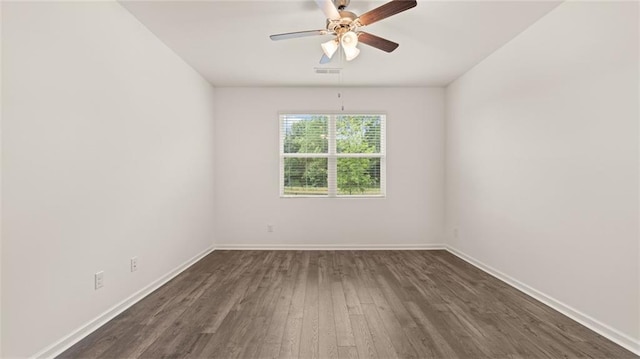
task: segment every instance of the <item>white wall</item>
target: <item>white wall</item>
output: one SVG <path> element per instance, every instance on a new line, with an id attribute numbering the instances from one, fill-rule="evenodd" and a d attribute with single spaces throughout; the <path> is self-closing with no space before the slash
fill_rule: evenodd
<path id="1" fill-rule="evenodd" d="M 2 355 L 2 298 L 2 158 L 1 154 L 2 150 L 2 99 L 2 90 L 3 86 L 2 75 L 2 47 L 0 44 L 0 358 Z M 0 21 L 2 18 L 2 14 L 3 2 L 0 1 Z M 2 27 L 0 23 L 0 39 L 2 39 Z"/>
<path id="2" fill-rule="evenodd" d="M 447 136 L 446 140 L 447 232 L 451 246 L 580 312 L 598 322 L 594 325 L 630 348 L 640 337 L 639 316 L 638 137 L 639 100 L 638 79 L 638 2 L 565 2 L 456 81 L 447 88 Z"/>
<path id="3" fill-rule="evenodd" d="M 213 191 L 213 102 L 211 87 L 116 2 L 4 2 L 2 16 L 2 104 L 2 248 L 2 357 L 22 357 L 32 355 L 72 332 L 118 303 L 212 245 Z M 93 289 L 94 272 L 105 270 L 105 287 L 97 291 Z M 139 256 L 139 271 L 129 273 L 129 258 Z"/>
<path id="4" fill-rule="evenodd" d="M 443 243 L 443 125 L 444 89 L 421 88 L 349 88 L 342 91 L 346 111 L 385 111 L 387 115 L 387 197 L 383 199 L 305 198 L 279 198 L 278 111 L 339 112 L 338 90 L 326 88 L 216 88 L 216 95 L 216 216 L 216 247 L 333 246 L 420 246 Z M 274 224 L 274 233 L 267 233 L 267 223 Z"/>

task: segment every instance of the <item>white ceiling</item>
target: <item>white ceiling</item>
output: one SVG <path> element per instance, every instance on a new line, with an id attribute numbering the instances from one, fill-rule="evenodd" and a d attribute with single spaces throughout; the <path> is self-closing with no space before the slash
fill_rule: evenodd
<path id="1" fill-rule="evenodd" d="M 417 7 L 368 26 L 364 30 L 401 44 L 393 53 L 387 53 L 360 43 L 361 55 L 350 63 L 336 58 L 326 66 L 318 63 L 322 53 L 320 43 L 329 39 L 329 35 L 277 41 L 268 39 L 271 34 L 324 28 L 325 18 L 313 0 L 247 1 L 240 0 L 212 1 L 125 1 L 122 4 L 158 37 L 215 86 L 334 86 L 341 83 L 345 86 L 442 86 L 451 82 L 521 32 L 558 5 L 559 1 L 419 1 Z M 348 10 L 360 14 L 381 5 L 384 1 L 352 0 Z M 342 75 L 315 74 L 314 67 L 343 67 Z"/>

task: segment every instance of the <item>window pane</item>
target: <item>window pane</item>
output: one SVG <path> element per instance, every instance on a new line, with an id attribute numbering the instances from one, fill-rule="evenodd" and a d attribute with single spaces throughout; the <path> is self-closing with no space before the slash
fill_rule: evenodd
<path id="1" fill-rule="evenodd" d="M 380 158 L 337 158 L 337 177 L 338 195 L 377 195 L 381 194 L 380 181 L 381 183 Z"/>
<path id="2" fill-rule="evenodd" d="M 381 145 L 381 115 L 342 115 L 336 117 L 336 146 L 337 153 L 380 153 Z"/>
<path id="3" fill-rule="evenodd" d="M 282 116 L 281 129 L 284 136 L 283 144 L 284 153 L 328 153 L 328 116 L 320 115 L 286 115 Z"/>
<path id="4" fill-rule="evenodd" d="M 284 158 L 284 195 L 328 195 L 327 184 L 327 158 Z"/>

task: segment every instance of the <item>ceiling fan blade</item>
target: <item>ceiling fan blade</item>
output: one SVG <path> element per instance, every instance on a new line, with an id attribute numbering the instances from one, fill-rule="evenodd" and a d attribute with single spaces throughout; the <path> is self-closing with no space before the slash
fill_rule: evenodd
<path id="1" fill-rule="evenodd" d="M 321 64 L 325 64 L 330 62 L 331 61 L 331 57 L 330 59 L 326 54 L 323 54 L 321 58 L 319 63 Z"/>
<path id="2" fill-rule="evenodd" d="M 304 31 L 294 32 L 279 34 L 275 34 L 270 36 L 271 40 L 283 40 L 287 39 L 303 37 L 319 35 L 324 35 L 328 34 L 328 30 L 312 30 L 308 31 Z"/>
<path id="3" fill-rule="evenodd" d="M 369 25 L 376 22 L 394 15 L 412 8 L 416 6 L 417 4 L 416 0 L 393 0 L 389 2 L 363 14 L 357 19 L 360 25 L 364 26 Z"/>
<path id="4" fill-rule="evenodd" d="M 389 53 L 395 50 L 399 45 L 399 44 L 383 38 L 377 36 L 366 32 L 358 32 L 358 41 L 381 50 Z"/>
<path id="5" fill-rule="evenodd" d="M 315 0 L 318 6 L 323 12 L 328 19 L 334 20 L 338 20 L 341 18 L 340 14 L 334 4 L 332 0 Z"/>

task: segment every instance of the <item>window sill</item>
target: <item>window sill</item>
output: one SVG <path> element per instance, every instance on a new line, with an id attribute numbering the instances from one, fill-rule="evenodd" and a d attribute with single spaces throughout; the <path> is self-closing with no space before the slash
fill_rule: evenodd
<path id="1" fill-rule="evenodd" d="M 386 198 L 386 195 L 345 195 L 335 196 L 331 197 L 327 195 L 280 195 L 280 199 L 303 198 L 313 198 L 336 199 L 371 199 L 369 198 L 376 199 L 382 199 Z"/>

